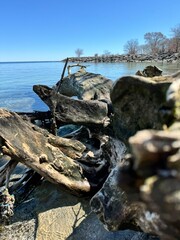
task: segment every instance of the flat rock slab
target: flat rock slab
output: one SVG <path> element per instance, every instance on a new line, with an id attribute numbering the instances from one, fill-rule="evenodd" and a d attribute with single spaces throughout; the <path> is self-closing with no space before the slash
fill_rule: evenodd
<path id="1" fill-rule="evenodd" d="M 75 228 L 80 225 L 82 221 L 86 218 L 89 212 L 88 207 L 88 201 L 82 201 L 82 204 L 79 199 L 66 193 L 59 191 L 58 189 L 47 182 L 45 182 L 35 194 L 37 201 L 37 209 L 36 209 L 38 217 L 38 225 L 36 235 L 36 240 L 48 240 L 52 239 L 52 240 L 56 239 L 61 240 L 65 239 L 72 234 Z"/>
<path id="2" fill-rule="evenodd" d="M 143 240 L 152 238 L 147 234 L 127 230 L 125 231 L 110 232 L 105 229 L 95 214 L 91 213 L 91 211 L 89 203 L 89 199 L 85 199 L 76 197 L 64 192 L 60 190 L 55 186 L 48 182 L 44 182 L 35 192 L 35 197 L 37 206 L 36 211 L 37 211 L 38 219 L 36 235 L 36 240 L 66 240 L 64 239 L 73 240 L 77 240 L 81 239 L 86 240 L 124 240 L 125 238 L 129 239 L 138 240 L 141 238 Z"/>
<path id="3" fill-rule="evenodd" d="M 89 199 L 79 198 L 63 191 L 49 182 L 45 181 L 39 186 L 35 190 L 26 200 L 24 203 L 20 204 L 17 208 L 11 224 L 5 227 L 3 231 L 0 232 L 0 239 L 5 240 L 66 240 L 77 240 L 81 239 L 86 240 L 125 240 L 123 239 L 134 240 L 156 240 L 159 238 L 153 238 L 147 234 L 140 232 L 131 231 L 127 230 L 123 231 L 110 232 L 105 229 L 95 214 L 91 213 L 89 202 Z"/>

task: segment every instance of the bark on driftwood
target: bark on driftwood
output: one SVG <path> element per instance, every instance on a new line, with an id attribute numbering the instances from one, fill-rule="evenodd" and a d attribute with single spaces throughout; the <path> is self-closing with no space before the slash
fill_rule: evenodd
<path id="1" fill-rule="evenodd" d="M 90 185 L 86 178 L 83 175 L 83 171 L 79 164 L 73 160 L 79 158 L 83 155 L 82 154 L 86 147 L 80 142 L 75 140 L 66 139 L 54 136 L 50 134 L 45 130 L 43 130 L 28 122 L 21 119 L 21 117 L 14 113 L 11 113 L 5 110 L 0 109 L 0 123 L 1 129 L 0 138 L 1 142 L 0 147 L 3 154 L 10 156 L 13 161 L 21 162 L 27 166 L 31 168 L 46 178 L 53 183 L 58 184 L 76 194 L 90 191 Z"/>
<path id="2" fill-rule="evenodd" d="M 85 194 L 98 189 L 106 179 L 111 169 L 111 165 L 124 154 L 125 149 L 126 149 L 123 143 L 110 137 L 101 134 L 93 134 L 86 128 L 80 128 L 79 133 L 77 131 L 72 140 L 67 138 L 58 137 L 51 134 L 47 131 L 36 126 L 28 121 L 22 119 L 22 117 L 15 113 L 0 109 L 0 125 L 1 129 L 0 136 L 0 150 L 1 154 L 7 155 L 11 158 L 10 162 L 2 167 L 1 172 L 1 186 L 6 179 L 6 187 L 8 187 L 9 174 L 19 161 L 32 169 L 48 180 L 68 190 L 74 194 Z M 81 141 L 76 140 L 75 137 Z"/>
<path id="3" fill-rule="evenodd" d="M 33 89 L 36 93 L 49 107 L 56 119 L 56 121 L 62 124 L 70 124 L 70 123 L 82 125 L 88 125 L 93 124 L 105 126 L 109 123 L 109 118 L 107 117 L 108 113 L 108 108 L 106 103 L 104 102 L 92 100 L 84 101 L 86 100 L 78 100 L 72 99 L 54 91 L 53 89 L 43 85 L 35 85 L 34 84 Z"/>
<path id="4" fill-rule="evenodd" d="M 79 66 L 80 70 L 73 74 L 70 74 L 70 68 L 75 65 L 70 66 L 69 64 L 68 69 L 68 76 L 63 78 L 57 84 L 58 87 L 60 85 L 57 90 L 62 94 L 70 97 L 75 96 L 76 96 L 80 99 L 86 100 L 90 100 L 105 99 L 110 100 L 110 91 L 112 90 L 113 82 L 113 81 L 102 76 L 103 75 L 87 72 L 85 70 L 85 66 L 83 66 L 78 64 L 74 66 L 78 66 Z"/>

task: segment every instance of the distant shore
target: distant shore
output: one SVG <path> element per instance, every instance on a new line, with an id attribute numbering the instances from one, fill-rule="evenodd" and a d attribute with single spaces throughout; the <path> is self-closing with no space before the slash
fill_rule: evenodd
<path id="1" fill-rule="evenodd" d="M 105 62 L 109 63 L 124 62 L 154 62 L 152 61 L 159 62 L 176 63 L 180 62 L 180 53 L 174 53 L 172 54 L 168 53 L 164 53 L 156 56 L 149 55 L 145 54 L 137 54 L 133 55 L 129 54 L 125 54 L 119 55 L 120 54 L 112 55 L 107 55 L 95 56 L 77 57 L 72 57 L 68 58 L 69 60 L 69 62 L 91 62 L 100 63 Z M 65 59 L 61 61 L 66 61 L 66 59 Z"/>

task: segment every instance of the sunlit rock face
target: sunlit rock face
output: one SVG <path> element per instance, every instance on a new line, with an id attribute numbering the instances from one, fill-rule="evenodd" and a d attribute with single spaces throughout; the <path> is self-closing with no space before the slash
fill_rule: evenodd
<path id="1" fill-rule="evenodd" d="M 161 81 L 159 80 L 158 82 L 154 81 L 154 78 L 146 78 L 138 76 L 128 76 L 118 79 L 115 83 L 113 89 L 111 93 L 111 98 L 114 111 L 113 126 L 116 134 L 118 138 L 127 140 L 131 136 L 135 134 L 138 130 L 145 129 L 162 129 L 163 122 L 159 116 L 158 112 L 164 103 L 166 99 L 166 92 L 172 81 L 172 79 L 168 79 Z"/>

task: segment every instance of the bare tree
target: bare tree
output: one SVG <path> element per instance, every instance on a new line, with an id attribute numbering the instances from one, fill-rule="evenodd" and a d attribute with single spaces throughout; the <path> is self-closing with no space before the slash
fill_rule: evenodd
<path id="1" fill-rule="evenodd" d="M 111 52 L 107 50 L 104 50 L 104 54 L 102 55 L 106 56 L 110 56 L 111 54 Z"/>
<path id="2" fill-rule="evenodd" d="M 171 40 L 171 47 L 174 49 L 171 49 L 175 52 L 180 52 L 180 24 L 175 27 L 171 29 L 172 35 L 173 33 L 173 38 Z"/>
<path id="3" fill-rule="evenodd" d="M 128 54 L 137 54 L 139 49 L 139 44 L 137 39 L 132 39 L 128 41 L 127 42 L 124 46 L 124 52 L 126 52 Z"/>
<path id="4" fill-rule="evenodd" d="M 144 38 L 150 50 L 150 53 L 154 55 L 159 53 L 163 51 L 164 49 L 166 38 L 167 37 L 160 32 L 149 32 L 144 35 Z"/>
<path id="5" fill-rule="evenodd" d="M 138 49 L 138 53 L 143 54 L 148 54 L 150 52 L 149 48 L 147 44 L 141 44 L 143 45 L 139 45 Z"/>
<path id="6" fill-rule="evenodd" d="M 79 57 L 82 55 L 83 55 L 83 49 L 77 48 L 75 51 L 76 56 Z"/>

